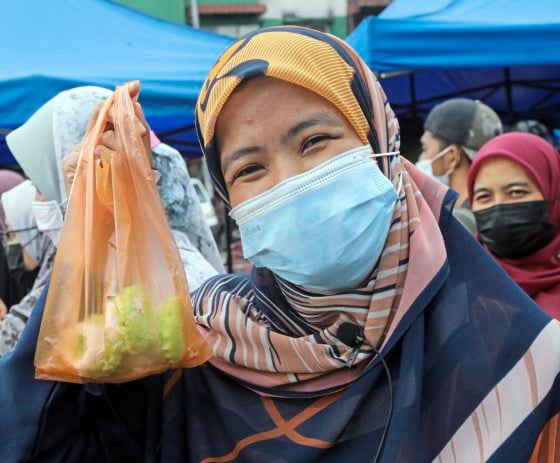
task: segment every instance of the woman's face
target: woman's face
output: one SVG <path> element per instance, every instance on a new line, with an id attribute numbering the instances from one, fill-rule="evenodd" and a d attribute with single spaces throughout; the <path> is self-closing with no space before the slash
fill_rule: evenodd
<path id="1" fill-rule="evenodd" d="M 500 204 L 509 204 L 519 202 L 535 201 L 544 199 L 542 194 L 536 185 L 524 169 L 518 164 L 506 158 L 497 157 L 488 159 L 481 167 L 474 182 L 473 191 L 473 198 L 472 211 L 479 211 Z"/>
<path id="2" fill-rule="evenodd" d="M 222 169 L 231 203 L 233 207 L 270 189 L 282 181 L 311 169 L 337 155 L 354 148 L 362 146 L 362 142 L 350 124 L 337 108 L 316 94 L 301 87 L 272 78 L 256 77 L 239 86 L 226 103 L 216 123 L 216 134 Z"/>

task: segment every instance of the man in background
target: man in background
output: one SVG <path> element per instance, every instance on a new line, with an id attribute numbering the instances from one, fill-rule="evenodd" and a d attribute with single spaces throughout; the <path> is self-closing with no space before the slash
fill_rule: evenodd
<path id="1" fill-rule="evenodd" d="M 480 101 L 463 98 L 449 100 L 434 107 L 429 114 L 424 125 L 424 132 L 421 138 L 422 150 L 417 166 L 427 174 L 437 179 L 459 193 L 453 214 L 473 235 L 476 231 L 476 222 L 468 201 L 467 182 L 468 170 L 478 151 L 485 143 L 503 132 L 501 120 L 494 110 Z"/>

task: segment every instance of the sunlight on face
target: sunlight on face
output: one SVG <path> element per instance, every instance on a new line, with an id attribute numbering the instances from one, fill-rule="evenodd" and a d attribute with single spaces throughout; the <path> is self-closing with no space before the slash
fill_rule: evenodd
<path id="1" fill-rule="evenodd" d="M 508 159 L 501 157 L 489 158 L 481 167 L 474 182 L 473 191 L 473 199 L 472 210 L 477 211 L 491 207 L 500 204 L 507 204 L 519 202 L 535 201 L 544 199 L 542 194 L 534 182 L 525 170 L 518 164 Z"/>
<path id="2" fill-rule="evenodd" d="M 233 207 L 273 187 L 282 181 L 311 169 L 333 157 L 363 144 L 351 125 L 335 106 L 316 94 L 304 88 L 269 77 L 256 77 L 239 86 L 226 103 L 218 119 L 216 126 L 217 143 L 223 172 L 231 203 Z"/>

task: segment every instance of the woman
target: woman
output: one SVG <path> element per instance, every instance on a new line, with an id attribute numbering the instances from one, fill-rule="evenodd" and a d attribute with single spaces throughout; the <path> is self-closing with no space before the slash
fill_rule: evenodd
<path id="1" fill-rule="evenodd" d="M 7 229 L 5 253 L 6 256 L 9 282 L 12 297 L 7 299 L 8 304 L 6 310 L 19 303 L 26 294 L 32 289 L 49 249 L 49 240 L 43 233 L 38 230 L 32 206 L 37 190 L 30 181 L 25 181 L 2 195 L 2 202 L 4 207 Z"/>
<path id="2" fill-rule="evenodd" d="M 35 272 L 26 271 L 21 264 L 23 255 L 21 251 L 21 247 L 12 233 L 9 239 L 9 231 L 6 222 L 6 216 L 5 209 L 1 201 L 0 203 L 0 233 L 2 233 L 2 247 L 0 247 L 0 321 L 4 318 L 8 307 L 18 302 L 29 288 L 29 284 L 33 282 Z M 16 172 L 9 170 L 0 170 L 0 196 L 23 182 L 24 178 Z"/>
<path id="3" fill-rule="evenodd" d="M 537 308 L 451 216 L 455 195 L 395 154 L 399 145 L 398 124 L 375 77 L 347 45 L 331 36 L 304 28 L 280 27 L 253 32 L 230 47 L 213 68 L 199 98 L 196 115 L 199 135 L 217 191 L 234 207 L 231 213 L 240 226 L 245 255 L 256 264 L 251 276 L 227 275 L 212 278 L 200 288 L 193 299 L 196 319 L 215 356 L 205 365 L 119 385 L 79 385 L 33 380 L 32 358 L 44 297 L 12 358 L 0 360 L 0 399 L 11 390 L 34 391 L 24 413 L 8 403 L 4 410 L 22 437 L 15 442 L 1 438 L 9 420 L 0 417 L 0 446 L 8 457 L 100 461 L 224 462 L 235 461 L 320 462 L 363 461 L 408 462 L 487 461 L 506 462 L 527 461 L 543 425 L 560 409 L 556 379 L 560 367 L 559 324 Z"/>
<path id="4" fill-rule="evenodd" d="M 29 315 L 29 311 L 33 306 L 43 288 L 42 284 L 34 298 L 26 297 L 36 286 L 36 282 L 44 280 L 52 265 L 52 260 L 54 256 L 54 246 L 50 239 L 42 232 L 38 230 L 32 203 L 36 200 L 37 191 L 34 185 L 27 180 L 1 196 L 6 215 L 9 233 L 6 250 L 11 274 L 14 281 L 18 286 L 21 296 L 18 301 L 14 301 L 9 307 L 10 312 L 1 326 L 0 335 L 0 356 L 13 347 Z"/>
<path id="5" fill-rule="evenodd" d="M 469 194 L 477 220 L 480 240 L 506 272 L 544 309 L 554 318 L 560 319 L 560 156 L 555 148 L 543 139 L 533 134 L 511 132 L 498 137 L 484 145 L 474 162 L 469 175 Z"/>

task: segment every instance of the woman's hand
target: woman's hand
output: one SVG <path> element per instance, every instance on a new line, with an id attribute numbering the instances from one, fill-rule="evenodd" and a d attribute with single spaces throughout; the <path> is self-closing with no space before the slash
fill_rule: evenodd
<path id="1" fill-rule="evenodd" d="M 81 149 L 83 141 L 95 126 L 101 109 L 105 103 L 99 103 L 94 110 L 87 127 L 86 134 L 81 143 L 72 147 L 67 155 L 62 161 L 62 166 L 66 191 L 69 194 L 75 175 L 80 156 Z M 107 127 L 102 135 L 94 153 L 96 157 L 101 157 L 103 154 L 111 156 L 117 149 L 117 144 L 116 137 L 113 126 L 113 109 L 109 108 Z M 152 165 L 149 127 L 143 113 L 140 103 L 134 102 L 134 109 L 136 117 L 136 122 L 150 160 Z M 128 87 L 131 98 L 134 99 L 138 96 L 140 89 L 139 81 L 134 81 Z"/>

